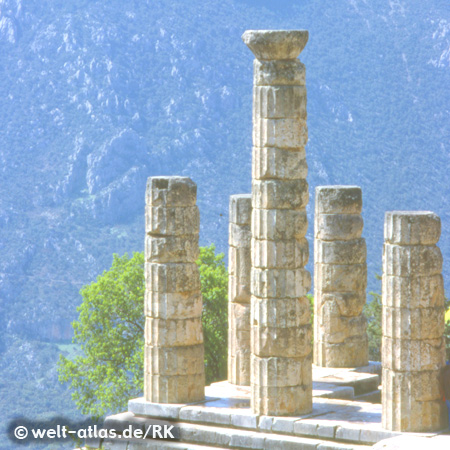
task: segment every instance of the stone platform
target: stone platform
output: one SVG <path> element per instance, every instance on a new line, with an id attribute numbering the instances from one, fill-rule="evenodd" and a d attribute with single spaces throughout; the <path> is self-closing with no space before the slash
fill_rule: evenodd
<path id="1" fill-rule="evenodd" d="M 377 444 L 376 448 L 383 449 L 411 448 L 412 439 L 426 449 L 450 448 L 450 437 L 445 429 L 439 433 L 399 433 L 383 430 L 381 426 L 381 403 L 370 403 L 379 400 L 380 364 L 372 363 L 367 366 L 355 369 L 337 369 L 313 367 L 313 410 L 310 414 L 294 417 L 257 416 L 250 411 L 250 388 L 232 385 L 227 382 L 219 382 L 206 387 L 206 401 L 194 404 L 159 404 L 147 402 L 140 398 L 129 401 L 129 412 L 107 417 L 107 425 L 116 429 L 125 428 L 131 424 L 142 429 L 156 420 L 175 425 L 180 431 L 180 441 L 132 440 L 120 440 L 88 443 L 92 447 L 114 450 L 161 449 L 174 450 L 253 449 L 292 450 L 303 449 L 313 450 L 368 449 Z"/>

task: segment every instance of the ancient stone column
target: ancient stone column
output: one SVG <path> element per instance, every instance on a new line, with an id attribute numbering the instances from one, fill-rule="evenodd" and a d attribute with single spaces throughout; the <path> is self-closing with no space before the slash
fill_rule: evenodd
<path id="1" fill-rule="evenodd" d="M 254 54 L 253 124 L 252 192 L 251 350 L 252 354 L 251 369 L 251 406 L 254 413 L 264 415 L 292 415 L 310 412 L 312 408 L 312 365 L 310 307 L 306 295 L 311 285 L 310 273 L 304 269 L 308 259 L 308 243 L 305 238 L 307 227 L 307 221 L 305 208 L 309 200 L 305 148 L 307 142 L 305 68 L 297 58 L 308 40 L 308 31 L 246 31 L 242 39 Z"/>
<path id="2" fill-rule="evenodd" d="M 147 184 L 146 205 L 145 279 L 146 286 L 145 299 L 145 342 L 144 365 L 145 374 L 144 389 L 144 396 L 147 401 L 162 403 L 186 403 L 202 400 L 204 396 L 204 353 L 201 317 L 202 311 L 199 270 L 195 262 L 198 256 L 199 212 L 196 203 L 197 185 L 188 178 L 178 177 L 150 177 Z"/>
<path id="3" fill-rule="evenodd" d="M 229 256 L 229 287 L 228 291 L 229 299 L 228 362 L 228 379 L 230 383 L 246 386 L 250 386 L 250 283 L 251 261 L 251 194 L 243 194 L 230 196 Z"/>
<path id="4" fill-rule="evenodd" d="M 366 301 L 367 270 L 366 263 L 366 241 L 361 237 L 363 226 L 363 220 L 361 216 L 362 204 L 362 193 L 360 188 L 355 186 L 323 186 L 316 188 L 315 207 L 315 235 L 314 260 L 315 264 L 314 293 L 314 361 L 316 365 L 324 367 L 354 367 L 363 366 L 368 363 L 368 341 L 366 331 L 366 320 L 362 312 Z"/>
<path id="5" fill-rule="evenodd" d="M 444 319 L 444 294 L 443 279 L 441 274 L 443 261 L 440 250 L 436 245 L 440 235 L 441 225 L 439 217 L 431 212 L 395 212 L 386 212 L 384 233 L 385 239 L 383 258 L 382 304 L 383 304 L 382 327 L 383 332 L 382 343 L 382 424 L 384 428 L 396 431 L 422 432 L 439 430 L 448 426 L 447 409 L 440 396 L 438 379 L 439 373 L 445 362 Z"/>

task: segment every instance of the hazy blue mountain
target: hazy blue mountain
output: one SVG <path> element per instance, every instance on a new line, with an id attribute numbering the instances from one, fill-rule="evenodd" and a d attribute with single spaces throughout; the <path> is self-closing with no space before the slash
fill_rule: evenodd
<path id="1" fill-rule="evenodd" d="M 450 139 L 450 3 L 446 0 L 344 0 L 336 2 L 301 1 L 213 0 L 120 1 L 0 0 L 0 352 L 0 392 L 22 397 L 12 413 L 61 413 L 74 411 L 63 388 L 44 404 L 37 399 L 57 385 L 54 361 L 61 346 L 71 338 L 71 322 L 76 316 L 80 288 L 110 266 L 113 254 L 143 250 L 145 181 L 149 175 L 189 175 L 198 185 L 198 201 L 201 213 L 201 244 L 216 243 L 218 250 L 227 252 L 228 199 L 231 194 L 251 192 L 251 115 L 252 55 L 239 38 L 246 29 L 306 28 L 311 36 L 301 58 L 307 68 L 309 143 L 307 147 L 311 201 L 308 210 L 312 214 L 314 187 L 326 184 L 355 184 L 363 188 L 365 232 L 368 247 L 370 288 L 378 289 L 373 275 L 381 270 L 384 211 L 395 209 L 424 209 L 436 211 L 442 219 L 443 232 L 440 244 L 445 259 L 444 274 L 449 280 L 450 242 Z M 2 401 L 0 409 L 4 415 L 12 406 Z M 312 224 L 308 234 L 312 243 Z"/>

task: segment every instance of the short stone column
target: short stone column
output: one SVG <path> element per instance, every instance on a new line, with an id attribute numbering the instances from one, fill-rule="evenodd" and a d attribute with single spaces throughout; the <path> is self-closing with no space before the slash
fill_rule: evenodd
<path id="1" fill-rule="evenodd" d="M 366 264 L 366 241 L 361 237 L 363 226 L 363 220 L 361 216 L 362 204 L 362 190 L 355 186 L 323 186 L 316 188 L 315 207 L 315 236 L 314 257 L 315 264 L 314 293 L 314 363 L 322 367 L 356 367 L 368 364 L 368 341 L 366 331 L 366 320 L 363 314 L 363 308 L 366 302 L 367 269 Z"/>
<path id="2" fill-rule="evenodd" d="M 252 192 L 251 346 L 252 350 L 251 373 L 251 406 L 254 413 L 262 415 L 292 415 L 306 413 L 312 410 L 312 364 L 310 308 L 306 295 L 311 285 L 311 276 L 304 268 L 308 258 L 308 243 L 305 238 L 307 227 L 305 208 L 309 200 L 305 146 L 307 142 L 305 68 L 297 58 L 308 40 L 308 31 L 245 31 L 242 39 L 254 54 L 253 124 Z"/>
<path id="3" fill-rule="evenodd" d="M 250 386 L 250 380 L 250 288 L 251 256 L 251 194 L 243 194 L 230 196 L 229 254 L 229 287 L 228 291 L 229 301 L 228 358 L 228 379 L 231 384 Z"/>
<path id="4" fill-rule="evenodd" d="M 202 400 L 204 396 L 204 353 L 201 317 L 202 311 L 202 302 L 199 271 L 195 261 L 198 257 L 199 212 L 196 203 L 197 185 L 187 177 L 150 177 L 147 184 L 146 203 L 145 279 L 146 286 L 145 297 L 145 307 L 144 396 L 147 401 L 161 403 L 186 403 Z"/>
<path id="5" fill-rule="evenodd" d="M 385 240 L 383 258 L 382 302 L 383 306 L 382 325 L 383 334 L 382 341 L 382 424 L 385 429 L 396 431 L 423 432 L 439 430 L 448 426 L 447 408 L 440 396 L 438 379 L 439 373 L 445 362 L 444 319 L 444 294 L 443 279 L 441 274 L 443 261 L 440 250 L 436 245 L 440 236 L 441 224 L 438 216 L 430 212 L 395 212 L 386 212 L 384 230 Z"/>

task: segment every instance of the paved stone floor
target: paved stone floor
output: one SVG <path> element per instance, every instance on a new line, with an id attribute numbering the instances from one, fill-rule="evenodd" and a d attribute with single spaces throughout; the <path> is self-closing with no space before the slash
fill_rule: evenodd
<path id="1" fill-rule="evenodd" d="M 450 436 L 448 430 L 434 433 L 398 433 L 385 430 L 381 428 L 381 403 L 371 403 L 379 399 L 379 364 L 372 363 L 368 366 L 356 369 L 326 369 L 313 367 L 313 411 L 309 414 L 293 417 L 258 416 L 250 411 L 250 388 L 232 385 L 225 381 L 212 384 L 206 388 L 206 400 L 195 404 L 162 404 L 150 403 L 141 398 L 129 401 L 129 412 L 108 417 L 109 425 L 120 428 L 120 424 L 127 425 L 144 426 L 157 420 L 174 424 L 180 428 L 181 442 L 171 444 L 162 442 L 136 443 L 129 442 L 127 449 L 188 449 L 203 450 L 208 448 L 259 449 L 315 449 L 319 450 L 368 449 L 373 446 L 377 449 L 450 449 Z M 114 443 L 103 442 L 101 448 L 115 449 Z"/>

